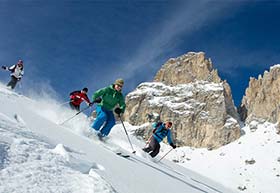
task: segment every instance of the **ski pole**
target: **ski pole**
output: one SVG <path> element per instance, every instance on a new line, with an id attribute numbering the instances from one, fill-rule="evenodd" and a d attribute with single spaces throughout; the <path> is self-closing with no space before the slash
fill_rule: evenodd
<path id="1" fill-rule="evenodd" d="M 156 162 L 158 163 L 165 157 L 173 150 L 173 148 L 169 150 L 165 155 L 161 157 L 162 158 L 158 161 Z"/>
<path id="2" fill-rule="evenodd" d="M 91 106 L 87 106 L 87 107 L 78 112 L 73 116 L 69 118 L 58 125 L 61 125 L 68 121 L 72 119 L 76 116 L 84 111 L 90 107 Z"/>
<path id="3" fill-rule="evenodd" d="M 18 93 L 21 94 L 22 94 L 22 85 L 21 81 L 18 81 L 17 86 L 18 84 Z"/>
<path id="4" fill-rule="evenodd" d="M 91 104 L 92 105 L 90 105 L 78 112 L 73 116 L 66 120 L 59 124 L 61 125 L 70 120 L 82 112 L 89 108 L 95 103 L 100 103 L 102 99 L 100 98 L 98 98 L 94 100 Z"/>
<path id="5" fill-rule="evenodd" d="M 133 151 L 132 153 L 135 154 L 136 152 L 133 147 L 129 137 L 126 129 L 123 122 L 121 117 L 119 113 L 119 117 L 121 121 L 123 127 L 127 136 L 129 142 Z"/>
<path id="6" fill-rule="evenodd" d="M 146 148 L 147 146 L 151 141 L 153 134 L 152 134 L 146 142 L 146 146 L 145 144 Z"/>
<path id="7" fill-rule="evenodd" d="M 70 102 L 74 101 L 72 100 L 59 104 L 59 106 L 62 106 L 69 103 Z"/>
<path id="8" fill-rule="evenodd" d="M 23 82 L 19 81 L 19 89 L 22 89 L 22 83 Z"/>

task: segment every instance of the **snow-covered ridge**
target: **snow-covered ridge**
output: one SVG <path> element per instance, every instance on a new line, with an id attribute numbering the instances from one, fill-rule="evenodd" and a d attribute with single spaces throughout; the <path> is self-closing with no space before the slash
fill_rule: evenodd
<path id="1" fill-rule="evenodd" d="M 204 81 L 197 81 L 197 82 L 186 84 L 179 84 L 175 86 L 169 86 L 159 82 L 149 82 L 141 83 L 133 92 L 129 93 L 127 97 L 132 98 L 141 95 L 153 96 L 149 101 L 150 106 L 151 105 L 161 106 L 165 105 L 169 108 L 175 112 L 179 114 L 186 114 L 192 111 L 195 106 L 204 105 L 197 102 L 199 101 L 190 100 L 186 100 L 192 97 L 195 93 L 200 92 L 217 92 L 217 96 L 218 94 L 223 91 L 223 87 L 222 83 L 215 83 Z M 177 110 L 180 109 L 180 111 Z M 184 111 L 181 110 L 184 109 Z"/>
<path id="2" fill-rule="evenodd" d="M 175 86 L 170 86 L 160 82 L 145 82 L 140 84 L 135 90 L 135 91 L 130 92 L 129 95 L 137 95 L 138 92 L 152 92 L 154 88 L 155 89 L 159 92 L 160 92 L 160 95 L 164 93 L 168 93 L 173 92 L 183 96 L 188 95 L 190 91 L 191 91 L 195 88 L 200 90 L 198 91 L 206 91 L 204 92 L 211 91 L 219 91 L 223 90 L 223 86 L 222 83 L 216 83 L 205 81 L 197 81 L 193 83 L 183 84 L 179 84 Z M 157 90 L 160 88 L 162 90 Z"/>
<path id="3" fill-rule="evenodd" d="M 270 66 L 270 72 L 272 69 L 279 68 L 280 68 L 280 64 L 276 64 L 272 66 Z"/>

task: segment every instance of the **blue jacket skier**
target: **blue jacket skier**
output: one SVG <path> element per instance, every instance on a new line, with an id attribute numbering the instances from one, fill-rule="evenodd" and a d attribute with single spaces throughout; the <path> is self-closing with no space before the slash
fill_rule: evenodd
<path id="1" fill-rule="evenodd" d="M 172 127 L 172 122 L 168 122 L 164 123 L 160 122 L 159 123 L 153 124 L 154 130 L 153 129 L 153 134 L 147 147 L 143 148 L 142 150 L 150 154 L 152 158 L 153 157 L 154 157 L 159 153 L 160 149 L 160 143 L 166 136 L 168 142 L 172 148 L 176 149 L 176 145 L 173 142 L 172 137 L 172 133 L 170 128 Z"/>

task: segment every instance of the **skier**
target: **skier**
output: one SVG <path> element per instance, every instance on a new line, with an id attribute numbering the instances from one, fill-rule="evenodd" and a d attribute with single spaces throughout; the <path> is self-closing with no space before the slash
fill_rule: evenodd
<path id="1" fill-rule="evenodd" d="M 83 90 L 74 91 L 70 93 L 70 100 L 69 104 L 71 108 L 71 109 L 75 110 L 80 111 L 80 105 L 83 101 L 87 101 L 85 102 L 90 106 L 94 105 L 92 104 L 94 103 L 91 103 L 87 95 L 88 90 L 89 89 L 85 87 L 85 88 L 81 89 Z"/>
<path id="2" fill-rule="evenodd" d="M 126 105 L 125 104 L 125 100 L 123 95 L 121 91 L 124 84 L 124 83 L 123 79 L 117 79 L 114 84 L 111 85 L 107 87 L 98 90 L 93 94 L 93 98 L 94 102 L 97 98 L 101 97 L 102 101 L 96 107 L 96 109 L 97 117 L 92 125 L 93 129 L 98 132 L 97 134 L 100 139 L 106 136 L 108 136 L 112 128 L 115 124 L 115 119 L 113 111 L 114 107 L 115 108 L 114 112 L 120 116 L 121 113 L 124 113 Z"/>
<path id="3" fill-rule="evenodd" d="M 7 85 L 7 87 L 11 87 L 11 89 L 14 89 L 18 81 L 20 81 L 24 73 L 23 66 L 23 61 L 21 60 L 19 60 L 18 63 L 11 66 L 10 67 L 2 66 L 2 69 L 6 70 L 11 72 L 10 77 L 11 75 L 11 79 Z"/>
<path id="4" fill-rule="evenodd" d="M 173 143 L 171 130 L 170 129 L 172 126 L 172 122 L 168 122 L 164 123 L 161 122 L 153 124 L 153 129 L 154 127 L 153 133 L 150 139 L 150 141 L 147 147 L 143 148 L 142 150 L 150 154 L 151 157 L 154 157 L 159 153 L 160 149 L 160 143 L 167 135 L 167 138 L 168 142 L 173 149 L 177 148 L 175 147 L 177 146 Z"/>

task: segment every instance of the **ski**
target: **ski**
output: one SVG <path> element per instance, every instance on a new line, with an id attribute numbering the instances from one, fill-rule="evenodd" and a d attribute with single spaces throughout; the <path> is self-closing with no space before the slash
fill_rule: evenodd
<path id="1" fill-rule="evenodd" d="M 121 152 L 116 152 L 116 154 L 120 156 L 125 158 L 129 158 L 130 156 L 131 155 L 124 154 Z"/>
<path id="2" fill-rule="evenodd" d="M 95 140 L 97 137 L 98 141 L 102 142 L 99 144 L 101 145 L 108 150 L 109 150 L 120 156 L 125 158 L 129 158 L 130 156 L 129 154 L 122 152 L 120 152 L 122 151 L 118 149 L 120 148 L 115 149 L 111 147 L 107 146 L 110 145 L 106 143 L 108 138 L 101 135 L 101 133 L 97 133 L 96 136 Z M 135 151 L 131 152 L 134 154 L 137 152 Z"/>

